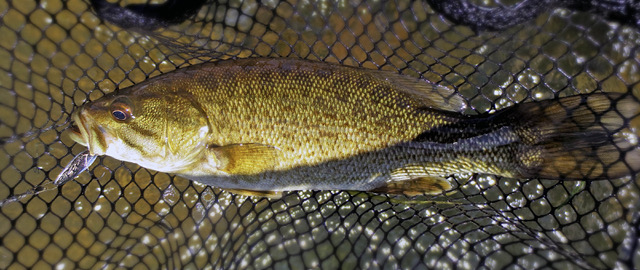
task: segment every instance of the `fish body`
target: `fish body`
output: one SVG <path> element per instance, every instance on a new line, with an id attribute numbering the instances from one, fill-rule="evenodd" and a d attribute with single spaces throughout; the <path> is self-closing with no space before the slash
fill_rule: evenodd
<path id="1" fill-rule="evenodd" d="M 158 171 L 177 174 L 186 178 L 225 189 L 258 191 L 315 190 L 370 190 L 393 193 L 414 189 L 419 193 L 438 193 L 451 187 L 442 177 L 458 173 L 485 173 L 508 177 L 549 177 L 567 179 L 599 179 L 624 176 L 636 168 L 627 164 L 639 161 L 637 147 L 626 140 L 613 138 L 613 134 L 628 127 L 620 114 L 628 118 L 637 107 L 630 98 L 604 94 L 585 95 L 538 103 L 524 103 L 490 115 L 466 116 L 459 113 L 464 107 L 463 99 L 447 88 L 421 80 L 392 73 L 295 59 L 266 59 L 256 58 L 205 63 L 177 70 L 105 96 L 80 107 L 72 116 L 76 125 L 73 139 L 87 146 L 92 155 L 106 155 Z M 582 115 L 588 111 L 606 114 L 614 101 L 623 104 L 618 115 L 608 116 L 599 121 Z M 567 152 L 592 154 L 598 148 L 601 153 L 585 161 L 567 156 Z M 575 163 L 573 171 L 562 172 L 570 162 Z M 584 162 L 590 163 L 590 168 L 575 167 Z M 559 161 L 561 165 L 547 168 Z"/>

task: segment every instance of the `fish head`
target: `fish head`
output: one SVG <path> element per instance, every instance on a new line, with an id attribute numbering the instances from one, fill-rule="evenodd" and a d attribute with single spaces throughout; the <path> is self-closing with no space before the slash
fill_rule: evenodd
<path id="1" fill-rule="evenodd" d="M 202 108 L 192 101 L 188 95 L 154 91 L 145 87 L 132 87 L 119 92 L 107 95 L 95 101 L 87 103 L 78 108 L 72 115 L 73 124 L 71 128 L 71 138 L 80 144 L 86 146 L 92 155 L 106 155 L 124 161 L 136 163 L 144 167 L 164 172 L 176 172 L 184 169 L 197 160 L 199 155 L 207 148 L 207 136 L 210 130 L 207 118 Z"/>

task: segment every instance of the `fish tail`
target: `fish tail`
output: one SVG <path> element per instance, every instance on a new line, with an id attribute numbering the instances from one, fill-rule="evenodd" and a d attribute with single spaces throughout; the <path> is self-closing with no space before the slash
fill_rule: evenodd
<path id="1" fill-rule="evenodd" d="M 493 119 L 511 128 L 518 136 L 520 141 L 513 152 L 516 170 L 523 178 L 538 178 L 572 180 L 587 180 L 614 179 L 640 172 L 640 147 L 638 141 L 638 134 L 640 118 L 639 101 L 630 94 L 610 93 L 594 93 L 538 102 L 520 104 L 499 112 Z"/>

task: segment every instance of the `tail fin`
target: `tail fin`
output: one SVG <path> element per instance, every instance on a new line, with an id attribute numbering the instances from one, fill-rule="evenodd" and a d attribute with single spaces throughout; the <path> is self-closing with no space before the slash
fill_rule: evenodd
<path id="1" fill-rule="evenodd" d="M 499 112 L 494 119 L 512 127 L 521 140 L 519 151 L 515 151 L 518 170 L 523 177 L 531 178 L 536 177 L 551 179 L 582 180 L 614 179 L 626 176 L 640 171 L 640 145 L 638 141 L 640 126 L 639 101 L 630 94 L 606 93 L 594 93 L 538 102 L 524 103 Z"/>

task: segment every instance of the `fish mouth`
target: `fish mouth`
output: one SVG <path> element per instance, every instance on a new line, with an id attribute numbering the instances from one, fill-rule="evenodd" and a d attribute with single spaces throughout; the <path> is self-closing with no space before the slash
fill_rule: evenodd
<path id="1" fill-rule="evenodd" d="M 84 146 L 86 146 L 86 141 L 83 136 L 77 123 L 73 122 L 69 129 L 70 133 L 70 138 L 71 136 L 72 140 Z"/>
<path id="2" fill-rule="evenodd" d="M 69 129 L 69 135 L 72 140 L 82 145 L 87 147 L 91 155 L 102 155 L 106 153 L 107 146 L 105 136 L 105 130 L 96 123 L 90 118 L 85 110 L 82 108 L 73 113 L 71 117 L 73 122 Z"/>

